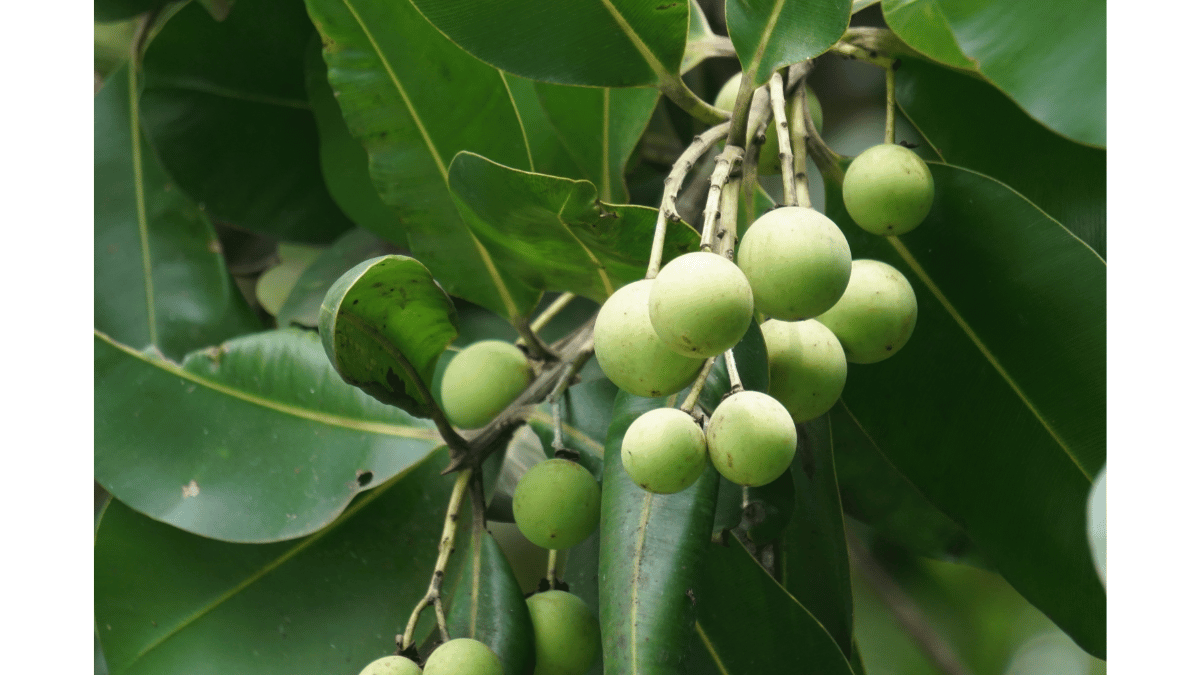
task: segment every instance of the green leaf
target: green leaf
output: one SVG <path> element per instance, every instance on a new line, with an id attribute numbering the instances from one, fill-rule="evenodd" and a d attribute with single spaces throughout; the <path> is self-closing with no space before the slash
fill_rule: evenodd
<path id="1" fill-rule="evenodd" d="M 562 137 L 552 124 L 538 94 L 538 83 L 530 80 L 512 75 L 504 75 L 529 145 L 532 170 L 539 173 L 569 178 L 582 179 L 586 178 L 585 172 L 568 150 Z"/>
<path id="2" fill-rule="evenodd" d="M 533 628 L 524 596 L 508 561 L 490 533 L 481 528 L 461 527 L 454 547 L 457 553 L 446 572 L 442 601 L 446 604 L 448 633 L 453 637 L 467 637 L 484 642 L 501 658 L 506 675 L 523 675 L 531 671 L 534 661 Z M 460 521 L 467 521 L 469 506 L 465 501 L 459 516 Z"/>
<path id="3" fill-rule="evenodd" d="M 745 389 L 767 393 L 769 386 L 769 366 L 766 345 L 758 322 L 752 322 L 746 333 L 733 349 L 734 356 L 739 376 Z"/>
<path id="4" fill-rule="evenodd" d="M 821 623 L 767 573 L 737 540 L 733 538 L 727 547 L 715 543 L 705 544 L 702 573 L 695 588 L 695 632 L 698 637 L 697 652 L 703 647 L 708 658 L 720 673 L 795 673 L 799 675 L 850 675 L 852 671 L 848 661 Z"/>
<path id="5" fill-rule="evenodd" d="M 262 328 L 227 271 L 218 240 L 208 217 L 169 180 L 141 130 L 137 110 L 137 86 L 134 73 L 126 65 L 112 75 L 95 98 L 94 126 L 94 319 L 96 328 L 121 342 L 140 348 L 151 347 L 176 360 L 191 350 Z"/>
<path id="6" fill-rule="evenodd" d="M 603 475 L 604 443 L 611 422 L 614 403 L 618 390 L 609 380 L 602 378 L 570 387 L 566 391 L 561 401 L 563 443 L 567 448 L 580 454 L 579 462 L 600 479 Z M 529 421 L 529 425 L 538 435 L 547 454 L 552 456 L 554 432 L 552 411 L 550 404 L 543 404 L 534 412 Z"/>
<path id="7" fill-rule="evenodd" d="M 362 389 L 381 401 L 401 408 L 415 415 L 428 417 L 436 404 L 427 397 L 437 360 L 457 334 L 457 319 L 453 304 L 419 261 L 401 255 L 389 255 L 364 261 L 347 272 L 330 288 L 321 306 L 319 324 L 321 338 L 328 358 L 345 381 Z"/>
<path id="8" fill-rule="evenodd" d="M 847 544 L 833 451 L 833 438 L 829 417 L 825 415 L 797 427 L 798 434 L 797 453 L 790 472 L 795 494 L 795 506 L 789 525 L 783 532 L 777 554 L 781 559 L 781 585 L 823 625 L 848 660 L 853 655 L 853 605 Z"/>
<path id="9" fill-rule="evenodd" d="M 726 14 L 729 33 L 746 77 L 750 79 L 755 87 L 765 84 L 773 72 L 783 67 L 813 58 L 823 53 L 836 43 L 848 26 L 851 6 L 850 0 L 726 0 Z"/>
<path id="10" fill-rule="evenodd" d="M 145 89 L 140 102 L 147 132 L 162 156 L 164 165 L 186 193 L 203 205 L 213 218 L 290 241 L 325 244 L 352 226 L 326 192 L 319 162 L 317 128 L 305 89 L 304 52 L 313 30 L 299 4 L 242 0 L 224 22 L 217 23 L 199 3 L 188 4 L 174 14 L 148 46 L 144 58 Z"/>
<path id="11" fill-rule="evenodd" d="M 465 53 L 422 18 L 410 3 L 385 0 L 307 0 L 308 10 L 323 39 L 329 79 L 352 135 L 365 147 L 370 158 L 370 172 L 378 193 L 404 223 L 404 230 L 375 230 L 381 237 L 402 245 L 406 233 L 411 253 L 428 266 L 447 292 L 485 307 L 510 320 L 524 315 L 536 304 L 538 293 L 498 268 L 488 252 L 460 220 L 447 186 L 449 162 L 460 149 L 478 152 L 510 166 L 531 166 L 532 156 L 504 74 Z"/>
<path id="12" fill-rule="evenodd" d="M 370 232 L 360 228 L 356 228 L 339 237 L 331 246 L 320 254 L 301 274 L 280 309 L 276 318 L 279 326 L 284 327 L 295 324 L 306 327 L 318 326 L 320 307 L 329 289 L 344 273 L 365 260 L 383 255 L 394 249 Z"/>
<path id="13" fill-rule="evenodd" d="M 624 89 L 577 87 L 536 82 L 535 89 L 548 121 L 577 165 L 583 168 L 583 177 L 598 186 L 600 201 L 623 203 L 629 199 L 624 179 L 626 165 L 641 137 L 659 100 L 659 92 L 655 89 L 632 88 Z"/>
<path id="14" fill-rule="evenodd" d="M 945 64 L 978 72 L 1044 125 L 1059 134 L 1085 144 L 1103 147 L 1106 143 L 1106 3 L 1100 0 L 1070 3 L 1017 0 L 998 2 L 987 0 L 883 0 L 884 17 L 890 27 L 907 45 Z"/>
<path id="15" fill-rule="evenodd" d="M 157 9 L 167 4 L 170 0 L 94 0 L 94 20 L 98 22 L 111 22 L 130 18 L 148 11 Z"/>
<path id="16" fill-rule="evenodd" d="M 334 201 L 353 222 L 376 232 L 389 232 L 402 242 L 404 229 L 396 213 L 382 201 L 373 184 L 368 167 L 369 159 L 366 150 L 350 133 L 327 78 L 326 65 L 322 59 L 318 37 L 315 33 L 305 54 L 306 84 L 310 106 L 316 121 L 320 140 L 320 163 L 325 185 Z"/>
<path id="17" fill-rule="evenodd" d="M 450 39 L 477 58 L 510 73 L 545 82 L 602 87 L 650 86 L 678 75 L 688 33 L 689 4 L 680 0 L 653 3 L 640 0 L 587 0 L 549 5 L 535 0 L 501 0 L 481 4 L 473 0 L 412 0 L 423 15 Z"/>
<path id="18" fill-rule="evenodd" d="M 266 542 L 305 536 L 330 523 L 361 490 L 383 482 L 427 455 L 441 440 L 430 425 L 377 402 L 341 381 L 330 366 L 315 334 L 291 329 L 248 336 L 191 355 L 180 365 L 136 351 L 98 332 L 95 336 L 95 479 L 108 491 L 133 508 L 153 518 L 203 536 L 234 542 Z"/>
<path id="19" fill-rule="evenodd" d="M 713 42 L 720 40 L 712 30 L 703 9 L 696 0 L 689 0 L 690 10 L 689 16 L 687 41 L 680 67 L 680 73 L 687 73 L 711 55 Z"/>
<path id="20" fill-rule="evenodd" d="M 857 258 L 879 259 L 898 268 L 913 284 L 920 310 L 916 330 L 904 349 L 881 363 L 851 366 L 843 399 L 852 418 L 895 466 L 940 510 L 964 528 L 989 561 L 1023 594 L 1092 654 L 1105 653 L 1105 594 L 1092 570 L 1084 529 L 1084 504 L 1092 478 L 1105 461 L 1105 263 L 1089 247 L 1010 188 L 977 173 L 941 164 L 930 165 L 937 190 L 932 211 L 922 226 L 901 238 L 877 238 L 856 227 L 844 211 L 836 171 L 827 174 L 826 213 L 841 225 Z"/>
<path id="21" fill-rule="evenodd" d="M 982 173 L 1003 182 L 1032 201 L 1096 250 L 1102 257 L 1106 255 L 1106 152 L 1069 141 L 1042 126 L 996 89 L 972 77 L 913 59 L 906 61 L 896 75 L 897 103 L 943 161 Z"/>
<path id="22" fill-rule="evenodd" d="M 645 277 L 657 213 L 649 207 L 605 204 L 599 201 L 594 184 L 512 169 L 475 154 L 463 152 L 456 156 L 450 168 L 450 184 L 462 218 L 498 265 L 530 288 L 571 292 L 601 302 L 622 285 Z M 698 246 L 698 234 L 683 223 L 669 228 L 663 256 L 667 261 Z"/>
<path id="23" fill-rule="evenodd" d="M 102 515 L 95 537 L 95 624 L 112 675 L 157 675 L 163 673 L 254 673 L 262 675 L 323 675 L 356 672 L 371 661 L 395 651 L 394 635 L 402 633 L 412 607 L 424 595 L 435 560 L 445 506 L 454 478 L 438 474 L 449 458 L 442 450 L 355 501 L 334 524 L 301 540 L 261 545 L 232 544 L 190 534 L 141 515 L 113 500 Z"/>

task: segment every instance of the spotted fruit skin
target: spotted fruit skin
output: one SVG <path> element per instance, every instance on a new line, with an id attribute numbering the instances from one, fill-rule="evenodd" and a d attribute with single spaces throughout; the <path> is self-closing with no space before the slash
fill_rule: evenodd
<path id="1" fill-rule="evenodd" d="M 450 362 L 444 374 L 441 387 L 443 409 L 452 424 L 460 428 L 471 429 L 485 426 L 510 404 L 528 386 L 533 374 L 524 353 L 512 344 L 498 340 L 487 340 L 474 343 L 456 355 Z"/>
<path id="2" fill-rule="evenodd" d="M 714 356 L 734 346 L 746 332 L 753 317 L 754 305 L 753 292 L 745 275 L 737 265 L 722 256 L 708 252 L 694 252 L 679 256 L 663 267 L 653 282 L 649 297 L 649 316 L 655 332 L 668 347 L 677 353 L 695 358 Z"/>
<path id="3" fill-rule="evenodd" d="M 436 648 L 427 659 L 423 671 L 423 675 L 503 675 L 503 665 L 497 655 L 484 643 L 470 638 L 457 638 L 444 643 Z"/>
<path id="4" fill-rule="evenodd" d="M 582 466 L 574 462 L 557 458 L 543 461 L 529 469 L 519 480 L 513 496 L 514 520 L 522 534 L 533 543 L 543 548 L 557 550 L 569 548 L 585 540 L 597 527 L 600 516 L 600 488 L 594 477 Z"/>
<path id="5" fill-rule="evenodd" d="M 852 262 L 849 244 L 838 226 L 830 219 L 813 209 L 793 206 L 774 209 L 757 219 L 746 231 L 738 247 L 737 263 L 752 286 L 755 310 L 773 318 L 789 321 L 811 318 L 831 308 L 838 300 L 849 282 Z"/>
<path id="6" fill-rule="evenodd" d="M 845 292 L 835 306 L 815 319 L 831 330 L 842 344 L 847 362 L 863 364 L 875 363 L 894 356 L 908 341 L 914 332 L 917 316 L 917 302 L 912 286 L 900 271 L 883 262 L 863 259 L 854 261 L 850 281 Z"/>
<path id="7" fill-rule="evenodd" d="M 654 281 L 647 279 L 631 283 L 619 289 L 604 302 L 597 316 L 594 329 L 595 356 L 601 369 L 612 382 L 626 392 L 642 397 L 658 397 L 678 392 L 695 378 L 703 364 L 703 359 L 685 356 L 670 349 L 656 334 L 650 320 L 649 309 L 649 295 Z"/>
<path id="8" fill-rule="evenodd" d="M 793 322 L 770 320 L 761 325 L 768 356 L 769 370 L 768 393 L 782 404 L 796 424 L 802 424 L 827 412 L 837 403 L 847 379 L 847 363 L 843 349 L 835 334 L 816 320 Z"/>
<path id="9" fill-rule="evenodd" d="M 672 494 L 690 487 L 702 474 L 708 463 L 708 453 L 705 435 L 691 415 L 675 408 L 660 408 L 648 411 L 640 416 L 629 426 L 622 440 L 621 455 L 624 468 L 633 482 L 648 491 L 661 494 Z"/>
<path id="10" fill-rule="evenodd" d="M 728 397 L 718 405 L 709 421 L 706 433 L 710 458 L 717 470 L 731 482 L 744 486 L 757 487 L 768 484 L 781 476 L 790 465 L 795 454 L 797 437 L 793 420 L 783 405 L 769 395 L 753 391 L 742 391 Z"/>
<path id="11" fill-rule="evenodd" d="M 926 163 L 910 149 L 894 144 L 881 144 L 868 149 L 855 158 L 846 172 L 842 188 L 844 204 L 851 218 L 866 231 L 879 235 L 900 235 L 911 231 L 923 222 L 930 211 L 934 197 L 934 184 L 932 175 Z"/>
<path id="12" fill-rule="evenodd" d="M 411 660 L 400 656 L 393 655 L 383 657 L 370 663 L 361 671 L 359 675 L 421 675 L 421 668 Z"/>
<path id="13" fill-rule="evenodd" d="M 552 590 L 531 595 L 527 600 L 527 605 L 533 625 L 536 663 L 533 675 L 585 675 L 595 663 L 600 653 L 600 624 L 582 599 L 566 591 Z"/>

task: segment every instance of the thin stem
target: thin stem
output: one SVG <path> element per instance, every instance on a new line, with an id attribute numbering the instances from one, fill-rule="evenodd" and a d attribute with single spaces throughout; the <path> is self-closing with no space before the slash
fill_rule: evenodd
<path id="1" fill-rule="evenodd" d="M 688 88 L 679 75 L 660 81 L 658 87 L 663 94 L 690 115 L 701 122 L 710 125 L 718 124 L 729 119 L 729 114 L 704 101 Z"/>
<path id="2" fill-rule="evenodd" d="M 680 408 L 684 412 L 692 413 L 701 392 L 713 365 L 715 361 L 715 357 L 711 357 L 706 360 L 700 372 L 694 382 L 691 390 Z"/>
<path id="3" fill-rule="evenodd" d="M 846 57 L 875 65 L 882 68 L 891 69 L 894 59 L 886 56 L 881 56 L 879 52 L 874 50 L 865 48 L 846 42 L 838 42 L 829 50 Z"/>
<path id="4" fill-rule="evenodd" d="M 732 394 L 743 391 L 744 389 L 736 364 L 735 358 L 732 349 L 724 351 L 725 361 L 731 385 L 730 392 Z"/>
<path id="5" fill-rule="evenodd" d="M 577 296 L 573 293 L 566 292 L 562 294 L 537 317 L 529 325 L 530 330 L 536 333 L 542 330 L 548 322 L 570 303 Z"/>
<path id="6" fill-rule="evenodd" d="M 589 344 L 585 345 L 578 355 L 571 361 L 571 367 L 562 370 L 562 374 L 547 399 L 551 404 L 554 434 L 552 441 L 552 448 L 556 454 L 562 451 L 567 451 L 563 438 L 563 425 L 561 409 L 561 402 L 563 395 L 575 376 L 594 352 L 594 338 Z"/>
<path id="7" fill-rule="evenodd" d="M 895 144 L 895 119 L 896 97 L 895 93 L 896 85 L 896 72 L 894 67 L 889 67 L 886 71 L 886 118 L 884 135 L 886 144 Z"/>
<path id="8" fill-rule="evenodd" d="M 518 343 L 523 344 L 527 347 L 535 359 L 545 362 L 553 362 L 559 360 L 558 355 L 551 350 L 537 335 L 535 331 L 524 317 L 518 317 L 513 324 L 519 335 Z"/>
<path id="9" fill-rule="evenodd" d="M 719 210 L 720 213 L 714 252 L 724 256 L 730 260 L 734 260 L 734 250 L 738 236 L 738 198 L 741 178 L 734 176 L 723 186 Z"/>
<path id="10" fill-rule="evenodd" d="M 796 205 L 802 207 L 811 207 L 811 201 L 807 168 L 807 153 L 809 105 L 807 98 L 807 87 L 802 79 L 794 95 L 799 102 L 799 110 L 803 118 L 792 126 L 790 143 L 795 154 L 795 169 Z"/>
<path id="11" fill-rule="evenodd" d="M 684 179 L 693 166 L 722 138 L 726 135 L 730 123 L 726 121 L 695 137 L 692 144 L 681 154 L 674 164 L 664 183 L 664 191 L 657 219 L 656 226 L 646 278 L 651 279 L 656 277 L 661 265 L 667 227 L 667 221 L 678 222 L 682 219 L 678 211 L 677 201 Z"/>
<path id="12" fill-rule="evenodd" d="M 775 120 L 775 125 L 779 142 L 779 155 L 783 184 L 784 206 L 798 206 L 794 159 L 791 144 L 791 136 L 786 111 L 784 92 L 783 79 L 780 73 L 772 73 L 769 83 L 770 102 Z"/>
<path id="13" fill-rule="evenodd" d="M 430 583 L 426 593 L 413 610 L 399 646 L 402 652 L 413 644 L 415 631 L 420 614 L 427 606 L 434 605 L 439 631 L 444 642 L 449 640 L 445 617 L 440 595 L 440 591 L 449 557 L 452 552 L 457 530 L 459 509 L 471 479 L 473 471 L 469 469 L 460 473 L 453 487 L 443 525 L 442 535 L 438 545 L 438 556 Z"/>
<path id="14" fill-rule="evenodd" d="M 548 553 L 547 573 L 546 577 L 551 590 L 555 589 L 556 582 L 556 578 L 558 554 L 558 550 L 554 549 L 550 549 Z"/>
<path id="15" fill-rule="evenodd" d="M 878 563 L 856 536 L 848 535 L 848 542 L 851 561 L 860 571 L 867 582 L 896 618 L 903 628 L 939 669 L 948 675 L 970 675 L 971 672 L 959 658 L 952 647 L 930 623 L 919 607 L 892 577 L 883 566 Z"/>
<path id="16" fill-rule="evenodd" d="M 709 192 L 705 208 L 703 229 L 701 234 L 700 249 L 711 251 L 715 240 L 715 224 L 719 214 L 719 204 L 722 190 L 734 168 L 740 165 L 744 152 L 742 148 L 727 141 L 726 147 L 718 157 L 710 182 Z"/>

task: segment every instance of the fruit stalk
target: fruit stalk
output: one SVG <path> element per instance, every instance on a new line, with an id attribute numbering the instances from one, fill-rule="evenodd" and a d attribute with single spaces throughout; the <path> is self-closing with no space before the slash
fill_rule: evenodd
<path id="1" fill-rule="evenodd" d="M 715 167 L 710 180 L 709 192 L 704 212 L 704 221 L 701 235 L 700 250 L 705 251 L 712 251 L 714 246 L 716 230 L 715 224 L 719 214 L 719 204 L 722 190 L 734 169 L 740 166 L 744 152 L 742 148 L 727 141 L 726 147 L 717 158 Z M 733 217 L 736 223 L 736 209 Z"/>
<path id="2" fill-rule="evenodd" d="M 695 406 L 712 367 L 715 362 L 715 357 L 711 357 L 706 360 L 689 393 L 682 405 L 680 406 L 680 410 L 688 413 L 692 413 Z"/>
<path id="3" fill-rule="evenodd" d="M 895 138 L 896 78 L 895 64 L 894 61 L 892 67 L 886 68 L 886 118 L 885 125 L 884 142 L 888 144 L 895 144 Z"/>
<path id="4" fill-rule="evenodd" d="M 791 136 L 786 112 L 783 77 L 777 72 L 771 75 L 769 82 L 770 102 L 774 117 L 777 134 L 779 139 L 779 154 L 783 184 L 784 206 L 795 206 L 799 205 L 797 194 L 795 163 L 791 143 L 787 141 Z"/>
<path id="5" fill-rule="evenodd" d="M 694 138 L 693 142 L 677 159 L 664 183 L 664 191 L 657 219 L 656 226 L 646 278 L 651 279 L 655 277 L 661 267 L 663 249 L 665 242 L 667 221 L 678 222 L 682 220 L 677 207 L 678 194 L 682 188 L 684 179 L 696 162 L 727 134 L 730 122 L 725 122 L 707 130 Z"/>

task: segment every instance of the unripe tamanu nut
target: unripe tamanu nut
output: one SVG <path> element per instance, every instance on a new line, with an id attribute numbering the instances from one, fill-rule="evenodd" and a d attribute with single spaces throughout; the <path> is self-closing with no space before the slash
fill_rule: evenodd
<path id="1" fill-rule="evenodd" d="M 768 393 L 785 407 L 796 424 L 801 424 L 827 413 L 839 399 L 847 378 L 847 364 L 843 348 L 831 330 L 815 320 L 792 322 L 769 320 L 761 325 L 768 356 L 769 370 Z"/>
<path id="2" fill-rule="evenodd" d="M 622 440 L 621 455 L 624 468 L 633 482 L 648 491 L 661 494 L 670 494 L 682 491 L 692 485 L 703 472 L 708 462 L 707 444 L 704 433 L 691 415 L 675 408 L 658 408 L 642 414 L 629 426 Z"/>
<path id="3" fill-rule="evenodd" d="M 578 463 L 556 458 L 542 461 L 527 470 L 519 480 L 513 495 L 513 510 L 515 523 L 525 537 L 542 548 L 559 550 L 569 548 L 585 540 L 597 527 L 600 516 L 600 488 L 592 474 Z"/>
<path id="4" fill-rule="evenodd" d="M 752 223 L 743 236 L 737 250 L 737 264 L 745 274 L 753 290 L 755 310 L 773 318 L 789 321 L 811 318 L 827 310 L 835 304 L 849 282 L 851 269 L 851 252 L 846 238 L 834 222 L 814 209 L 786 205 L 768 212 Z"/>
<path id="5" fill-rule="evenodd" d="M 887 143 L 871 147 L 855 158 L 846 172 L 842 187 L 843 200 L 847 211 L 853 220 L 866 231 L 880 235 L 900 235 L 915 229 L 928 215 L 934 199 L 934 183 L 930 169 L 914 151 L 899 145 Z"/>
<path id="6" fill-rule="evenodd" d="M 600 652 L 600 624 L 582 599 L 571 593 L 560 590 L 551 590 L 532 595 L 526 601 L 533 625 L 535 653 L 535 669 L 533 675 L 584 675 L 595 664 Z"/>
<path id="7" fill-rule="evenodd" d="M 677 392 L 693 380 L 704 363 L 703 359 L 684 356 L 668 348 L 654 331 L 649 314 L 649 296 L 654 280 L 643 279 L 624 286 L 611 295 L 601 307 L 596 319 L 594 330 L 595 357 L 600 368 L 611 381 L 624 391 L 638 396 L 655 397 L 667 395 Z"/>
<path id="8" fill-rule="evenodd" d="M 424 675 L 503 675 L 503 665 L 497 655 L 484 643 L 470 638 L 456 638 L 442 644 L 432 652 L 426 661 L 423 671 Z"/>
<path id="9" fill-rule="evenodd" d="M 709 252 L 693 252 L 679 256 L 664 266 L 655 279 L 649 295 L 649 316 L 655 332 L 669 348 L 680 354 L 697 358 L 715 356 L 732 347 L 743 337 L 753 317 L 754 305 L 752 289 L 744 274 L 733 262 L 722 256 Z"/>
<path id="10" fill-rule="evenodd" d="M 483 427 L 493 419 L 521 394 L 532 378 L 532 372 L 524 353 L 514 345 L 500 340 L 486 340 L 472 344 L 454 356 L 444 372 L 441 388 L 442 405 L 447 417 L 454 426 L 467 429 Z"/>
<path id="11" fill-rule="evenodd" d="M 891 357 L 905 345 L 914 332 L 917 315 L 917 302 L 912 286 L 900 271 L 882 261 L 854 260 L 850 281 L 841 298 L 831 309 L 816 318 L 836 335 L 843 347 L 847 362 L 863 364 L 875 363 Z"/>
<path id="12" fill-rule="evenodd" d="M 710 459 L 721 474 L 733 483 L 753 487 L 765 485 L 779 478 L 789 467 L 795 455 L 797 436 L 793 420 L 783 405 L 769 395 L 754 391 L 741 391 L 728 397 L 718 405 L 709 421 L 706 433 Z"/>

